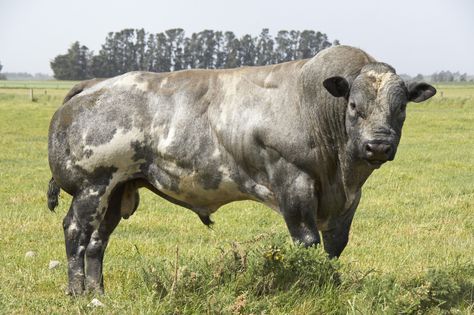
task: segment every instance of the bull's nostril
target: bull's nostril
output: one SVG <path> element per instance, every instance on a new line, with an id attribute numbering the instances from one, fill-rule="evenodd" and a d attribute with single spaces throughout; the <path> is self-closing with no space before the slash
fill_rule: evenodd
<path id="1" fill-rule="evenodd" d="M 386 161 L 391 158 L 393 152 L 393 148 L 391 144 L 385 142 L 379 141 L 374 141 L 370 142 L 366 142 L 363 146 L 364 151 L 365 149 L 365 158 L 369 159 L 370 160 L 382 161 Z"/>

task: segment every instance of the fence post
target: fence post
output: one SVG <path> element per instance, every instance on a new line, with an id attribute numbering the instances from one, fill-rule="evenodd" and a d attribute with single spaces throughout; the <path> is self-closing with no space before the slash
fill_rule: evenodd
<path id="1" fill-rule="evenodd" d="M 34 99 L 34 95 L 32 87 L 30 90 L 30 101 L 33 101 Z"/>

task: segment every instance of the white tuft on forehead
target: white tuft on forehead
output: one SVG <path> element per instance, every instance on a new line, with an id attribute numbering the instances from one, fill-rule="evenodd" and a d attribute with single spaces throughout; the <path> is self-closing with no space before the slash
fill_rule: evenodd
<path id="1" fill-rule="evenodd" d="M 391 82 L 398 81 L 398 77 L 395 73 L 391 72 L 384 72 L 382 73 L 372 70 L 369 71 L 365 73 L 368 77 L 373 78 L 373 82 L 371 82 L 371 83 L 373 87 L 377 92 L 383 87 L 387 84 Z"/>

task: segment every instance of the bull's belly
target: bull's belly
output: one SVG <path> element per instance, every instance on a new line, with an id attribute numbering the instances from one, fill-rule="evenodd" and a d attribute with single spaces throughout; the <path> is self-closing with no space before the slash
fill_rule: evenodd
<path id="1" fill-rule="evenodd" d="M 197 181 L 194 175 L 190 175 L 181 179 L 181 182 L 177 191 L 172 190 L 162 187 L 161 190 L 159 181 L 156 182 L 158 189 L 167 195 L 175 199 L 192 207 L 192 209 L 203 215 L 207 215 L 213 213 L 220 207 L 231 202 L 241 200 L 255 199 L 254 197 L 239 190 L 238 186 L 233 182 L 221 182 L 218 188 L 214 189 L 205 188 L 204 186 Z"/>
<path id="2" fill-rule="evenodd" d="M 178 201 L 199 214 L 204 215 L 208 215 L 214 212 L 220 207 L 228 203 L 241 200 L 252 200 L 261 202 L 269 206 L 274 209 L 277 209 L 273 194 L 269 189 L 252 181 L 250 178 L 230 176 L 231 170 L 222 165 L 215 169 L 210 168 L 189 170 L 178 166 L 177 163 L 161 160 L 159 163 L 151 165 L 148 170 L 147 179 L 155 188 L 164 194 Z"/>

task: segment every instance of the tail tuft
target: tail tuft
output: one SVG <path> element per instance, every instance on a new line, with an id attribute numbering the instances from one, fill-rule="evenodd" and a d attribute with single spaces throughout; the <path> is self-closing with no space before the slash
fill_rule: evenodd
<path id="1" fill-rule="evenodd" d="M 206 215 L 199 215 L 199 217 L 203 224 L 204 224 L 208 227 L 211 228 L 214 223 L 210 218 L 210 216 Z"/>
<path id="2" fill-rule="evenodd" d="M 57 207 L 58 203 L 58 197 L 60 192 L 60 188 L 54 180 L 52 177 L 49 182 L 47 195 L 48 203 L 48 207 L 52 212 Z"/>

